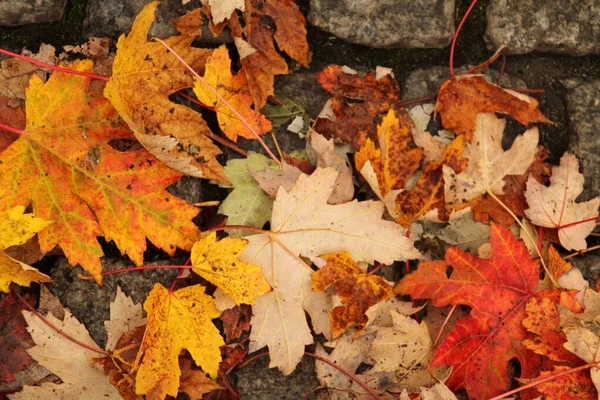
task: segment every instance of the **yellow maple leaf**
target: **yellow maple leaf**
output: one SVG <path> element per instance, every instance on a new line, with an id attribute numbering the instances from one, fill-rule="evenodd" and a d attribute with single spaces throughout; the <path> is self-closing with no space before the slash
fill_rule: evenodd
<path id="1" fill-rule="evenodd" d="M 117 52 L 113 66 L 113 73 L 104 90 L 105 95 L 130 127 L 139 141 L 155 156 L 172 168 L 188 175 L 213 179 L 221 182 L 229 183 L 215 157 L 222 151 L 208 138 L 213 135 L 201 115 L 190 108 L 170 101 L 168 96 L 182 89 L 193 86 L 195 80 L 180 61 L 159 42 L 148 42 L 147 37 L 149 29 L 154 20 L 154 13 L 159 2 L 155 1 L 147 4 L 137 17 L 128 36 L 122 35 L 117 42 Z M 201 70 L 212 50 L 189 47 L 195 36 L 182 35 L 168 38 L 164 41 L 195 70 Z"/>
<path id="2" fill-rule="evenodd" d="M 214 305 L 214 299 L 204 293 L 205 289 L 202 285 L 189 286 L 170 293 L 168 289 L 157 283 L 151 291 L 144 305 L 148 318 L 148 323 L 142 344 L 134 365 L 139 368 L 137 373 L 135 390 L 137 394 L 145 394 L 147 399 L 164 399 L 166 395 L 177 396 L 181 371 L 178 360 L 179 353 L 185 349 L 190 353 L 196 364 L 212 377 L 216 377 L 221 357 L 219 347 L 226 344 L 211 320 L 219 317 L 220 313 Z"/>
<path id="3" fill-rule="evenodd" d="M 0 212 L 0 291 L 7 293 L 11 282 L 15 283 L 22 286 L 29 286 L 31 282 L 50 282 L 51 278 L 35 269 L 8 256 L 3 250 L 9 247 L 22 244 L 32 237 L 51 223 L 40 218 L 36 218 L 31 214 L 24 214 L 25 206 L 16 206 L 6 211 Z"/>
<path id="4" fill-rule="evenodd" d="M 272 125 L 266 117 L 251 107 L 253 100 L 248 85 L 246 74 L 242 70 L 235 76 L 230 72 L 231 64 L 227 48 L 223 45 L 214 51 L 207 62 L 204 80 L 244 118 L 257 134 L 263 135 L 272 129 Z M 249 139 L 256 139 L 256 137 L 232 110 L 229 106 L 222 101 L 200 80 L 196 80 L 194 91 L 199 101 L 216 108 L 218 123 L 225 134 L 235 142 L 239 136 Z"/>
<path id="5" fill-rule="evenodd" d="M 233 238 L 225 238 L 219 241 L 216 240 L 216 232 L 212 232 L 193 246 L 191 256 L 193 271 L 222 289 L 234 299 L 237 304 L 253 304 L 256 297 L 271 291 L 271 287 L 262 273 L 262 267 L 240 261 L 238 257 L 247 243 L 245 239 Z"/>

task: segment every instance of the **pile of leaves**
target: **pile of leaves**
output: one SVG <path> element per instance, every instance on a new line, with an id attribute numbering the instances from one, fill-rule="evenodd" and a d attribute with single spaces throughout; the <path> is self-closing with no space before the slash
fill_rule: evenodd
<path id="1" fill-rule="evenodd" d="M 598 216 L 600 198 L 578 203 L 584 181 L 574 154 L 563 155 L 558 166 L 547 165 L 536 124 L 549 123 L 533 98 L 496 86 L 475 73 L 454 76 L 441 86 L 436 103 L 403 109 L 398 84 L 389 70 L 360 73 L 334 64 L 316 75 L 331 97 L 311 127 L 296 118 L 288 129 L 306 132 L 306 149 L 270 157 L 254 152 L 222 164 L 220 143 L 234 149 L 238 137 L 260 140 L 274 125 L 261 111 L 273 94 L 274 77 L 310 64 L 304 18 L 292 0 L 251 0 L 236 2 L 210 2 L 173 22 L 181 34 L 159 42 L 147 38 L 158 2 L 147 4 L 128 33 L 120 38 L 114 55 L 98 40 L 72 50 L 88 57 L 55 67 L 57 60 L 45 52 L 41 69 L 26 62 L 1 65 L 4 73 L 21 68 L 2 88 L 2 132 L 0 138 L 0 291 L 7 293 L 0 304 L 0 380 L 9 399 L 54 398 L 164 399 L 184 391 L 189 398 L 240 398 L 228 376 L 249 354 L 267 347 L 271 367 L 290 375 L 305 354 L 317 358 L 316 371 L 327 398 L 452 399 L 462 389 L 470 399 L 502 398 L 517 392 L 522 398 L 596 399 L 598 395 L 599 295 L 556 250 L 584 252 Z M 141 270 L 148 241 L 171 257 L 178 248 L 191 254 L 171 288 L 156 284 L 141 307 L 119 290 L 106 325 L 108 340 L 104 349 L 95 344 L 84 326 L 43 286 L 52 279 L 29 265 L 51 251 L 61 251 L 72 265 L 79 265 L 101 286 L 103 249 L 96 237 L 110 241 Z M 165 190 L 185 174 L 233 189 L 219 207 L 224 223 L 200 227 L 193 222 L 200 210 Z M 228 26 L 235 41 L 236 62 L 227 48 L 206 49 L 190 47 L 204 20 L 216 35 Z M 213 132 L 200 112 L 173 99 L 193 94 L 202 107 L 216 114 L 219 128 Z M 525 126 L 508 148 L 501 145 L 508 117 Z M 42 286 L 39 302 L 18 288 L 36 282 Z M 432 134 L 425 130 L 433 116 L 439 116 L 443 128 Z M 322 334 L 315 354 L 304 352 Z"/>

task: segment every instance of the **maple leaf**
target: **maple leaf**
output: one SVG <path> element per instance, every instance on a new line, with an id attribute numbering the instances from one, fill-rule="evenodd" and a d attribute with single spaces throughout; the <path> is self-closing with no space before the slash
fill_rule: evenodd
<path id="1" fill-rule="evenodd" d="M 351 143 L 354 149 L 358 150 L 368 137 L 377 142 L 377 125 L 381 119 L 390 109 L 394 109 L 398 114 L 402 111 L 394 105 L 400 100 L 400 91 L 397 82 L 390 73 L 378 78 L 377 73 L 371 71 L 362 76 L 356 73 L 346 73 L 347 69 L 338 65 L 331 65 L 316 75 L 317 79 L 325 89 L 334 96 L 324 108 L 330 108 L 328 118 L 319 117 L 314 125 L 314 129 L 327 138 L 334 138 L 346 143 Z"/>
<path id="2" fill-rule="evenodd" d="M 111 139 L 133 137 L 114 109 L 100 93 L 90 93 L 86 90 L 91 78 L 56 71 L 44 85 L 34 74 L 27 92 L 27 128 L 24 134 L 0 154 L 0 187 L 4 189 L 0 201 L 0 210 L 31 203 L 35 216 L 56 222 L 38 234 L 41 250 L 44 254 L 59 244 L 72 266 L 78 263 L 101 283 L 101 265 L 99 259 L 103 254 L 97 235 L 114 241 L 123 254 L 127 254 L 138 265 L 142 264 L 147 239 L 172 256 L 177 247 L 189 250 L 200 234 L 192 220 L 199 212 L 193 207 L 166 192 L 164 188 L 177 181 L 181 176 L 158 161 L 144 149 L 120 153 L 108 144 Z M 78 71 L 90 71 L 91 61 L 78 61 L 69 67 Z"/>
<path id="3" fill-rule="evenodd" d="M 325 295 L 311 291 L 311 279 L 312 271 L 299 256 L 312 257 L 328 253 L 348 251 L 356 261 L 391 263 L 395 260 L 418 258 L 420 254 L 413 246 L 412 242 L 404 236 L 404 229 L 393 222 L 382 220 L 383 204 L 375 201 L 351 202 L 339 205 L 328 205 L 327 200 L 332 192 L 338 173 L 330 168 L 322 169 L 318 168 L 311 176 L 302 175 L 290 192 L 280 187 L 273 209 L 271 232 L 247 237 L 248 244 L 240 256 L 240 260 L 262 266 L 264 274 L 274 290 L 256 299 L 253 311 L 250 351 L 255 351 L 268 344 L 271 360 L 271 367 L 278 367 L 285 375 L 292 372 L 302 356 L 305 345 L 314 342 L 304 314 L 305 308 L 312 317 L 314 330 L 318 333 L 329 329 Z M 324 319 L 326 325 L 314 322 Z"/>
<path id="4" fill-rule="evenodd" d="M 24 129 L 26 120 L 25 115 L 21 106 L 13 107 L 9 105 L 11 100 L 8 97 L 0 96 L 0 123 L 10 126 L 17 129 Z M 0 153 L 19 137 L 18 136 L 6 130 L 0 129 Z"/>
<path id="5" fill-rule="evenodd" d="M 33 344 L 31 338 L 26 329 L 26 325 L 21 311 L 27 308 L 12 292 L 4 297 L 0 303 L 0 384 L 7 382 L 14 382 L 16 372 L 25 370 L 33 360 L 25 350 Z M 35 306 L 35 297 L 27 295 L 24 300 L 32 306 Z"/>
<path id="6" fill-rule="evenodd" d="M 179 353 L 186 348 L 196 363 L 212 377 L 216 377 L 221 358 L 219 347 L 225 344 L 217 329 L 210 320 L 220 317 L 220 312 L 214 307 L 214 299 L 204 293 L 205 288 L 201 285 L 188 286 L 170 293 L 168 289 L 157 283 L 151 291 L 143 306 L 148 315 L 148 325 L 135 364 L 138 368 L 135 389 L 137 394 L 145 394 L 148 399 L 164 399 L 165 395 L 177 396 L 181 372 L 178 360 Z"/>
<path id="7" fill-rule="evenodd" d="M 159 3 L 155 1 L 146 5 L 137 17 L 128 36 L 122 35 L 117 42 L 117 52 L 113 66 L 113 73 L 106 85 L 103 93 L 127 123 L 139 141 L 155 156 L 170 167 L 185 174 L 198 177 L 208 178 L 227 183 L 221 165 L 214 159 L 222 151 L 208 139 L 212 134 L 202 116 L 190 108 L 170 101 L 168 96 L 182 89 L 194 86 L 194 79 L 180 61 L 160 43 L 147 41 L 148 31 L 154 19 L 154 12 Z M 167 38 L 165 42 L 195 70 L 201 70 L 212 50 L 189 47 L 195 37 L 186 35 Z"/>
<path id="8" fill-rule="evenodd" d="M 215 108 L 219 125 L 228 138 L 237 141 L 237 136 L 249 139 L 256 139 L 256 137 L 233 111 L 230 107 L 234 108 L 254 130 L 258 135 L 263 135 L 272 129 L 272 125 L 266 117 L 259 112 L 251 108 L 252 96 L 249 91 L 245 71 L 239 71 L 235 76 L 230 73 L 231 63 L 226 46 L 221 46 L 211 54 L 205 66 L 204 80 L 213 88 L 228 102 L 229 106 L 221 100 L 200 80 L 195 80 L 194 91 L 199 101 Z"/>
<path id="9" fill-rule="evenodd" d="M 27 329 L 35 342 L 36 346 L 27 350 L 33 359 L 59 377 L 63 383 L 58 384 L 47 382 L 34 386 L 25 386 L 22 391 L 9 396 L 11 400 L 24 400 L 48 398 L 55 398 L 76 399 L 80 398 L 122 400 L 118 390 L 110 384 L 100 367 L 93 364 L 92 360 L 97 358 L 101 355 L 58 333 L 57 329 L 84 344 L 92 347 L 98 348 L 83 325 L 65 309 L 65 318 L 61 321 L 49 313 L 46 318 L 55 328 L 51 327 L 30 311 L 22 311 L 28 326 Z"/>
<path id="10" fill-rule="evenodd" d="M 540 363 L 540 357 L 529 351 L 522 343 L 528 333 L 521 323 L 525 316 L 525 305 L 534 294 L 539 276 L 538 262 L 531 259 L 523 242 L 516 239 L 510 231 L 498 225 L 490 225 L 491 258 L 487 259 L 478 258 L 455 247 L 449 248 L 444 261 L 422 262 L 416 271 L 404 277 L 394 289 L 397 294 L 409 294 L 414 298 L 432 298 L 434 305 L 462 304 L 472 307 L 470 317 L 457 321 L 454 330 L 444 337 L 430 365 L 436 366 L 444 364 L 453 366 L 453 370 L 446 384 L 454 391 L 465 387 L 470 399 L 490 398 L 507 390 L 509 385 L 508 364 L 512 358 L 518 359 L 521 365 L 521 378 L 532 378 Z M 449 278 L 446 273 L 449 264 L 454 269 Z"/>
<path id="11" fill-rule="evenodd" d="M 408 179 L 419 167 L 423 152 L 423 149 L 415 147 L 411 132 L 414 128 L 414 124 L 405 110 L 400 111 L 397 117 L 392 108 L 377 127 L 378 141 L 378 146 L 368 137 L 366 142 L 355 155 L 356 170 L 362 171 L 365 162 L 370 162 L 376 175 L 380 194 L 384 196 L 391 191 L 404 188 Z"/>
<path id="12" fill-rule="evenodd" d="M 134 303 L 132 299 L 124 294 L 118 285 L 115 299 L 110 304 L 110 320 L 104 321 L 104 325 L 107 333 L 107 339 L 105 348 L 110 351 L 113 351 L 122 335 L 139 327 L 146 325 L 147 321 L 143 314 L 142 306 L 138 303 Z"/>
<path id="13" fill-rule="evenodd" d="M 464 202 L 484 193 L 504 194 L 503 189 L 505 185 L 504 176 L 509 175 L 522 175 L 535 160 L 536 149 L 539 137 L 537 128 L 528 129 L 523 135 L 516 138 L 511 148 L 505 152 L 502 148 L 502 138 L 506 121 L 495 117 L 493 113 L 483 113 L 477 115 L 476 123 L 477 127 L 472 140 L 467 146 L 462 156 L 469 160 L 466 169 L 457 175 L 451 167 L 444 167 L 445 194 L 447 203 Z"/>
<path id="14" fill-rule="evenodd" d="M 224 310 L 220 318 L 223 323 L 223 328 L 227 343 L 230 343 L 234 340 L 240 338 L 243 333 L 250 330 L 251 308 L 249 305 L 241 305 L 228 309 Z"/>
<path id="15" fill-rule="evenodd" d="M 569 250 L 582 250 L 588 248 L 585 239 L 595 228 L 595 218 L 599 216 L 600 196 L 586 202 L 577 203 L 576 200 L 583 190 L 584 177 L 579 171 L 579 164 L 577 158 L 572 153 L 565 153 L 561 158 L 559 166 L 553 167 L 549 186 L 544 186 L 531 177 L 527 180 L 527 190 L 525 194 L 529 208 L 524 212 L 532 223 L 539 226 L 554 228 L 558 228 L 558 235 L 561 245 Z M 566 226 L 580 221 L 584 222 Z"/>
<path id="16" fill-rule="evenodd" d="M 412 189 L 403 191 L 396 196 L 395 201 L 395 216 L 397 221 L 407 228 L 415 219 L 430 219 L 436 221 L 448 221 L 453 207 L 447 206 L 444 190 L 445 187 L 444 168 L 450 168 L 456 173 L 463 171 L 467 164 L 467 160 L 461 156 L 465 148 L 465 143 L 464 136 L 461 135 L 457 137 L 447 146 L 441 159 L 428 163 L 419 177 L 418 181 Z"/>
<path id="17" fill-rule="evenodd" d="M 545 395 L 545 399 L 550 400 L 594 400 L 598 399 L 598 393 L 590 375 L 589 371 L 576 371 L 571 373 L 556 377 L 536 385 L 536 389 L 540 392 Z M 554 366 L 552 371 L 542 371 L 538 378 L 544 378 L 573 369 L 568 366 Z M 525 384 L 532 380 L 519 379 Z"/>
<path id="18" fill-rule="evenodd" d="M 321 255 L 321 257 L 328 263 L 312 275 L 312 290 L 321 292 L 331 285 L 335 288 L 344 305 L 335 307 L 330 314 L 331 330 L 334 339 L 354 325 L 358 325 L 357 335 L 363 330 L 368 320 L 365 312 L 372 306 L 392 296 L 392 287 L 382 278 L 375 275 L 369 275 L 357 265 L 348 252 Z"/>
<path id="19" fill-rule="evenodd" d="M 271 288 L 263 275 L 259 266 L 243 262 L 238 257 L 243 250 L 247 242 L 238 238 L 224 238 L 218 241 L 214 230 L 194 245 L 190 257 L 194 272 L 223 290 L 233 298 L 237 304 L 253 304 L 256 297 L 269 292 Z"/>
<path id="20" fill-rule="evenodd" d="M 227 225 L 243 225 L 261 228 L 270 219 L 272 208 L 273 200 L 262 191 L 257 182 L 249 171 L 276 170 L 277 166 L 275 162 L 267 157 L 261 154 L 253 152 L 248 152 L 248 158 L 228 160 L 224 170 L 225 174 L 232 184 L 233 190 L 221 204 L 219 208 L 219 213 L 228 216 Z M 236 230 L 230 230 L 229 234 L 236 237 L 241 236 L 243 232 Z"/>
<path id="21" fill-rule="evenodd" d="M 8 294 L 11 281 L 22 286 L 29 286 L 31 282 L 47 282 L 52 281 L 50 277 L 41 273 L 36 269 L 14 259 L 7 255 L 4 251 L 9 247 L 22 244 L 52 223 L 51 221 L 46 221 L 40 218 L 36 218 L 31 214 L 24 214 L 25 206 L 16 206 L 6 211 L 0 211 L 0 290 Z"/>
<path id="22" fill-rule="evenodd" d="M 202 400 L 204 395 L 211 392 L 222 388 L 219 384 L 212 379 L 206 376 L 206 373 L 200 370 L 192 369 L 192 363 L 190 359 L 185 357 L 180 357 L 179 363 L 181 367 L 182 371 L 180 382 L 179 390 L 186 393 L 191 400 Z"/>
<path id="23" fill-rule="evenodd" d="M 533 98 L 511 91 L 502 88 L 487 81 L 482 76 L 460 76 L 455 79 L 450 79 L 441 85 L 437 96 L 436 111 L 441 114 L 442 122 L 445 129 L 451 129 L 457 134 L 466 133 L 470 140 L 471 135 L 477 128 L 477 113 L 500 113 L 512 115 L 518 122 L 524 125 L 537 122 L 550 123 L 537 108 L 538 102 Z"/>

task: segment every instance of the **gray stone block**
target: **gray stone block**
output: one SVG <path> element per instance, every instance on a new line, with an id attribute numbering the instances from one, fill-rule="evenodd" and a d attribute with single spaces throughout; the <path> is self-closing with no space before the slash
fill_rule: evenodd
<path id="1" fill-rule="evenodd" d="M 28 24 L 51 23 L 59 21 L 62 17 L 64 12 L 67 0 L 0 0 L 0 26 L 16 26 Z"/>
<path id="2" fill-rule="evenodd" d="M 454 0 L 347 0 L 312 0 L 308 19 L 311 24 L 340 38 L 349 42 L 379 48 L 442 48 L 448 45 L 454 33 Z"/>
<path id="3" fill-rule="evenodd" d="M 600 80 L 589 82 L 585 82 L 574 80 L 568 80 L 564 82 L 569 91 L 567 97 L 567 107 L 569 119 L 569 126 L 572 133 L 570 139 L 569 148 L 579 159 L 581 172 L 585 175 L 584 192 L 581 197 L 585 200 L 600 195 L 600 132 L 598 128 L 600 124 Z"/>
<path id="4" fill-rule="evenodd" d="M 546 52 L 550 53 L 577 56 L 592 54 L 600 54 L 600 0 L 582 0 L 560 1 L 536 0 L 495 0 L 490 3 L 487 12 L 487 27 L 485 37 L 489 47 L 494 50 L 504 44 L 508 46 L 504 53 L 511 54 L 523 54 L 533 52 Z"/>

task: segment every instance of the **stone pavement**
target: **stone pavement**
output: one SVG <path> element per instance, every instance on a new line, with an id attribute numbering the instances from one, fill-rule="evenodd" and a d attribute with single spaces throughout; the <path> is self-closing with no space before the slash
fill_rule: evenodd
<path id="1" fill-rule="evenodd" d="M 542 143 L 551 151 L 551 161 L 556 163 L 561 154 L 568 149 L 580 158 L 582 171 L 586 177 L 584 198 L 600 195 L 600 0 L 555 1 L 551 0 L 489 0 L 477 5 L 468 20 L 458 42 L 456 68 L 485 61 L 500 45 L 505 45 L 506 65 L 502 84 L 508 87 L 542 88 L 546 91 L 539 96 L 541 111 L 556 124 L 540 127 Z M 401 85 L 404 100 L 433 95 L 441 82 L 448 77 L 448 48 L 458 21 L 471 1 L 464 0 L 298 0 L 307 17 L 309 42 L 314 53 L 311 69 L 276 78 L 276 89 L 304 104 L 311 118 L 315 117 L 328 97 L 315 80 L 314 73 L 331 63 L 346 64 L 359 71 L 371 70 L 377 65 L 392 67 Z M 128 31 L 135 16 L 148 0 L 0 0 L 0 35 L 7 43 L 0 43 L 1 48 L 14 46 L 6 38 L 22 44 L 25 34 L 35 36 L 37 27 L 50 29 L 63 23 L 69 7 L 86 5 L 85 18 L 77 22 L 81 41 L 90 36 L 108 36 L 114 39 Z M 309 359 L 300 367 L 302 372 L 285 378 L 275 371 L 265 372 L 266 359 L 240 372 L 237 383 L 244 399 L 297 399 L 317 386 L 313 371 L 314 363 Z M 151 34 L 161 37 L 174 35 L 168 19 L 199 6 L 199 0 L 183 5 L 181 0 L 164 0 Z M 60 266 L 53 275 L 56 292 L 62 295 L 75 314 L 86 318 L 87 303 L 79 304 L 64 292 L 65 280 L 73 277 Z M 591 254 L 573 259 L 591 277 L 600 270 L 600 254 Z M 207 32 L 197 42 L 207 44 L 228 42 L 232 39 L 226 33 L 216 39 Z M 103 335 L 101 323 L 90 321 L 100 330 L 91 334 L 101 339 Z M 194 199 L 199 197 L 199 185 L 190 185 Z M 499 72 L 491 69 L 488 77 L 496 82 Z M 297 144 L 291 137 L 288 146 L 292 148 Z M 57 38 L 54 46 L 78 43 L 59 43 Z M 28 24 L 43 24 L 17 28 L 13 27 Z M 109 301 L 100 296 L 96 303 Z"/>

